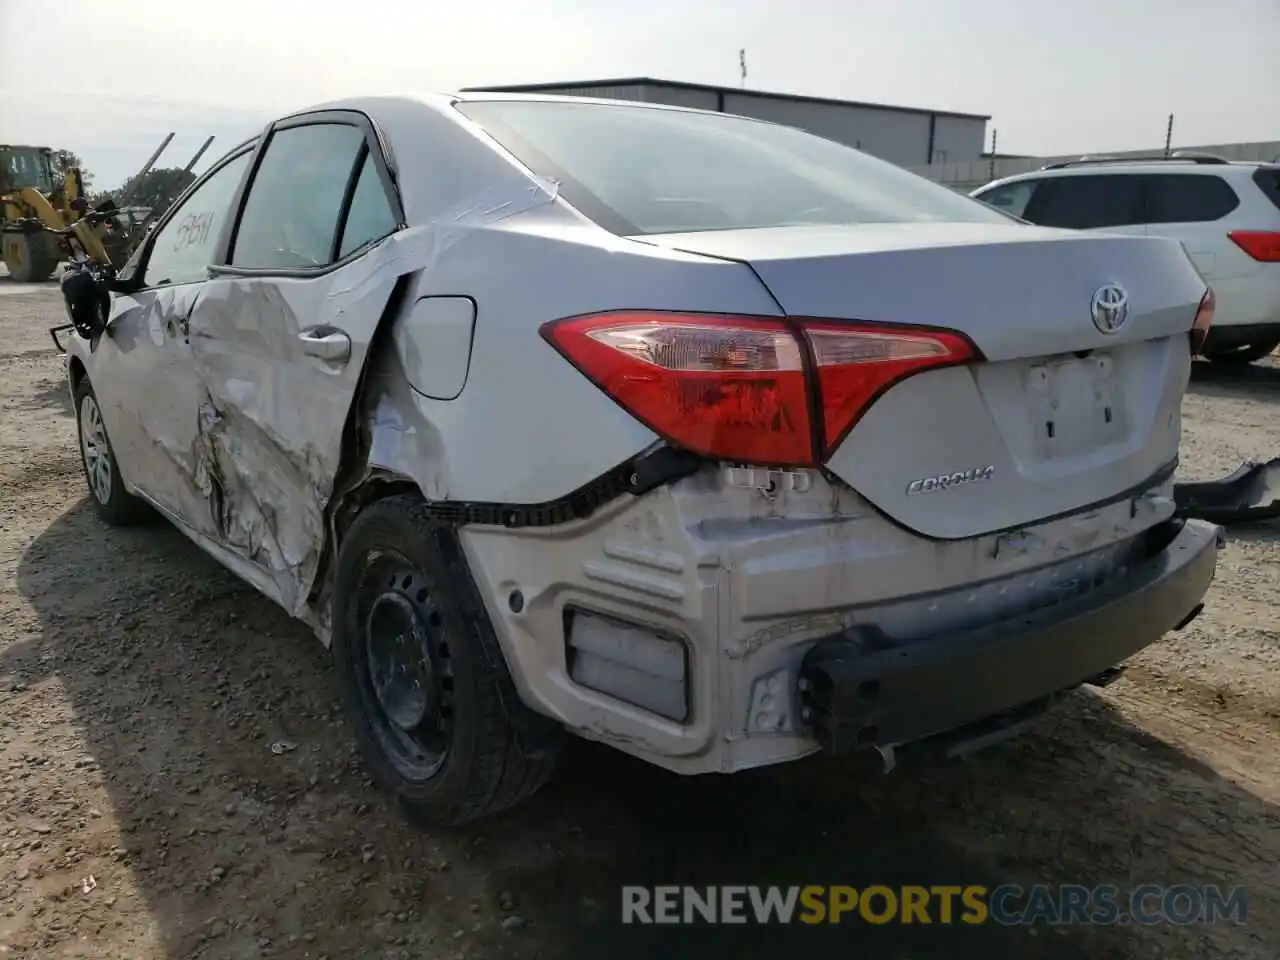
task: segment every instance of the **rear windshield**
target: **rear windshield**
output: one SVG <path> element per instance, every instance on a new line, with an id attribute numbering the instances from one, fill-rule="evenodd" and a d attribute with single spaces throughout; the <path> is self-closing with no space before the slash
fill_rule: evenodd
<path id="1" fill-rule="evenodd" d="M 1011 223 L 1011 218 L 963 195 L 856 150 L 796 129 L 734 116 L 623 105 L 538 101 L 471 101 L 456 106 L 536 174 L 559 183 L 563 198 L 608 230 L 630 236 L 651 234 L 818 224 L 925 222 Z"/>

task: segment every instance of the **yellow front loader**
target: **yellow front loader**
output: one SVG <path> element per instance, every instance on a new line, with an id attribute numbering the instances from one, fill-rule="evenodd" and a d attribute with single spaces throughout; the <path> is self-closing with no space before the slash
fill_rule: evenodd
<path id="1" fill-rule="evenodd" d="M 47 279 L 65 255 L 59 236 L 48 231 L 72 228 L 87 209 L 80 172 L 77 168 L 66 169 L 62 184 L 55 187 L 51 148 L 45 147 L 0 144 L 0 257 L 6 265 L 11 279 L 24 282 L 35 282 Z M 76 232 L 91 255 L 108 256 L 97 231 L 86 225 Z"/>
<path id="2" fill-rule="evenodd" d="M 98 265 L 122 265 L 142 237 L 146 223 L 161 211 L 156 207 L 146 219 L 139 222 L 122 210 L 175 135 L 170 132 L 136 176 L 132 178 L 118 206 L 112 199 L 100 202 L 91 211 L 79 168 L 66 168 L 60 185 L 55 184 L 52 148 L 0 144 L 0 255 L 13 281 L 38 282 L 50 277 L 59 263 L 79 255 Z M 189 173 L 213 140 L 210 136 L 188 163 L 183 173 Z"/>

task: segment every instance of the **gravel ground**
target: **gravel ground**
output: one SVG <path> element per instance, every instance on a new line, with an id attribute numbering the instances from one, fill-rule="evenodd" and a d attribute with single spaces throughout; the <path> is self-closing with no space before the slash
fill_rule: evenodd
<path id="1" fill-rule="evenodd" d="M 803 949 L 805 956 L 1104 958 L 1276 957 L 1280 950 L 1280 669 L 1277 533 L 1268 527 L 1234 531 L 1202 618 L 1142 654 L 1125 677 L 1104 691 L 1076 694 L 1022 738 L 961 763 L 867 779 L 849 765 L 817 760 L 730 778 L 679 779 L 591 744 L 574 745 L 552 784 L 521 809 L 470 830 L 431 833 L 407 826 L 365 778 L 338 710 L 334 673 L 313 637 L 167 527 L 122 531 L 104 528 L 87 505 L 61 366 L 45 330 L 62 317 L 52 286 L 27 287 L 0 282 L 0 956 L 132 960 L 168 958 L 684 957 L 720 951 L 747 958 Z M 620 883 L 987 883 L 1244 884 L 1250 889 L 1245 925 L 1034 928 L 658 929 L 616 925 Z M 1257 366 L 1231 376 L 1200 369 L 1186 404 L 1185 473 L 1204 478 L 1280 448 L 1280 368 Z"/>

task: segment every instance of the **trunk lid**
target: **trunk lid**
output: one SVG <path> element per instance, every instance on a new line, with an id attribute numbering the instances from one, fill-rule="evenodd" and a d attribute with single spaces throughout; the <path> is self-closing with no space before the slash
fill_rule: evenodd
<path id="1" fill-rule="evenodd" d="M 1015 224 L 910 224 L 798 227 L 648 236 L 646 242 L 749 264 L 789 316 L 942 327 L 962 332 L 978 346 L 987 362 L 920 373 L 891 387 L 868 409 L 828 460 L 828 469 L 901 525 L 931 538 L 958 539 L 1013 528 L 1124 496 L 1154 482 L 1176 462 L 1180 433 L 1180 408 L 1189 373 L 1188 334 L 1205 287 L 1177 240 L 1052 230 Z M 1117 329 L 1104 333 L 1091 318 L 1094 293 L 1113 283 L 1125 289 L 1129 316 Z"/>

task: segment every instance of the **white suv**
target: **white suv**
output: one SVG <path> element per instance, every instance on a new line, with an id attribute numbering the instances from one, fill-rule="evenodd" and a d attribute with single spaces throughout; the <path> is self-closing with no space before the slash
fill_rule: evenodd
<path id="1" fill-rule="evenodd" d="M 1228 161 L 1216 156 L 1174 154 L 1170 159 L 1084 159 L 1053 164 L 1033 172 L 1000 179 L 972 192 L 970 196 L 1037 225 L 1138 235 L 1178 238 L 1217 297 L 1216 315 L 1204 354 L 1211 360 L 1248 363 L 1269 355 L 1280 342 L 1280 164 Z"/>

